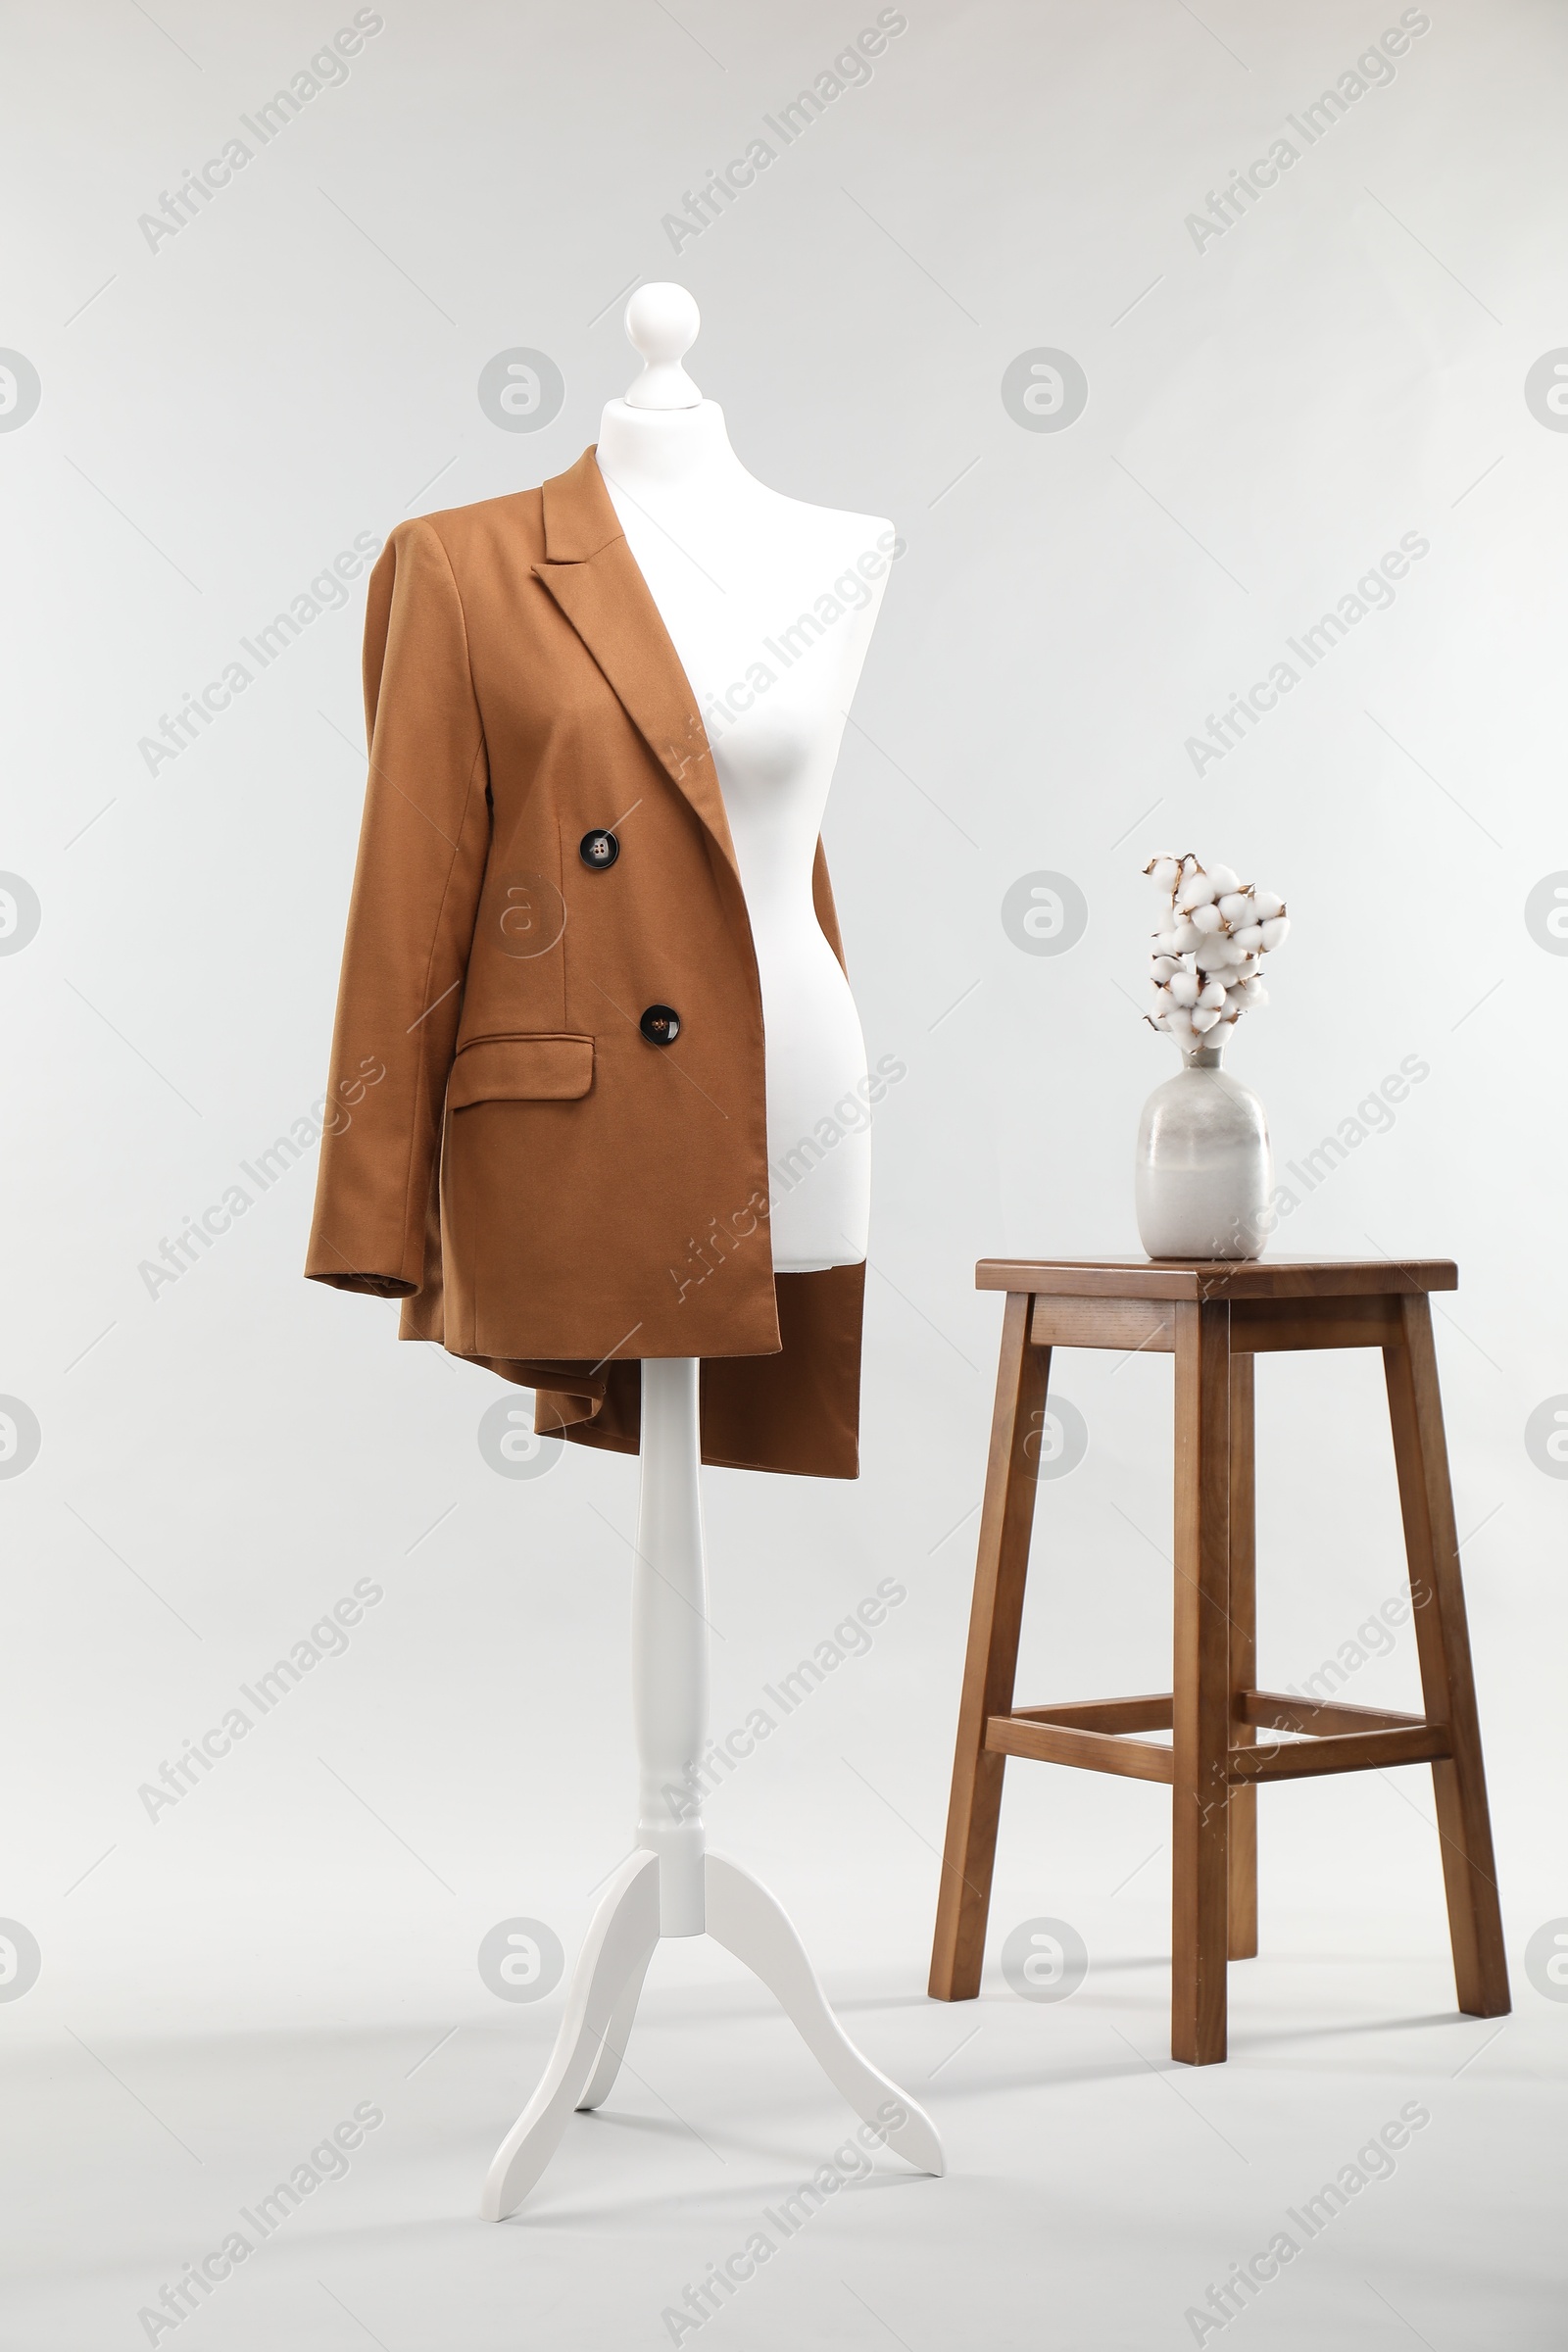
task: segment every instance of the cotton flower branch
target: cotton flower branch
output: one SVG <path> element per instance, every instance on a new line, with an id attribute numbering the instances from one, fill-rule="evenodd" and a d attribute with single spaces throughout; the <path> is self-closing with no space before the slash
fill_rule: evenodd
<path id="1" fill-rule="evenodd" d="M 1260 974 L 1264 956 L 1282 944 L 1290 928 L 1284 901 L 1276 894 L 1241 882 L 1234 870 L 1220 864 L 1206 871 L 1194 855 L 1158 854 L 1145 867 L 1163 903 L 1152 952 L 1150 1025 L 1175 1038 L 1184 1048 L 1223 1045 L 1243 1010 L 1268 1002 Z"/>

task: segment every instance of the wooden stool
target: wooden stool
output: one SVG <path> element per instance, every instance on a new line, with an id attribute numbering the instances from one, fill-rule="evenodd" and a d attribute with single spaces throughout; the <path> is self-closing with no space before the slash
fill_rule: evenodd
<path id="1" fill-rule="evenodd" d="M 1227 1960 L 1256 1953 L 1256 1785 L 1305 1775 L 1431 1761 L 1460 2010 L 1481 2018 L 1506 2014 L 1510 2004 L 1428 1293 L 1457 1288 L 1451 1260 L 1259 1262 L 1107 1260 L 979 1262 L 976 1287 L 1007 1293 L 929 1992 L 938 1999 L 973 1999 L 979 1990 L 1004 1764 L 1008 1755 L 1104 1771 L 1171 1786 L 1173 1859 L 1172 2056 L 1198 2066 L 1226 2058 Z M 1379 1347 L 1383 1351 L 1425 1707 L 1420 1716 L 1341 1703 L 1316 1704 L 1255 1688 L 1253 1356 L 1260 1351 Z M 1053 1348 L 1161 1351 L 1175 1355 L 1175 1627 L 1172 1693 L 1015 1708 L 1014 1681 Z M 1127 1735 L 1170 1729 L 1170 1746 Z M 1312 1735 L 1300 1740 L 1258 1739 L 1258 1731 Z"/>

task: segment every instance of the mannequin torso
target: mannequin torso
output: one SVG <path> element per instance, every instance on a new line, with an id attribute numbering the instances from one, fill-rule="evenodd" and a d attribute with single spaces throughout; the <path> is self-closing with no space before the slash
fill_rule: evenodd
<path id="1" fill-rule="evenodd" d="M 864 1259 L 869 1222 L 869 1148 L 865 1048 L 850 987 L 817 923 L 810 891 L 815 845 L 852 697 L 861 671 L 885 582 L 894 532 L 882 519 L 807 505 L 772 492 L 745 471 L 729 445 L 720 409 L 690 391 L 693 405 L 657 409 L 614 400 L 605 408 L 597 456 L 612 502 L 705 718 L 748 906 L 762 996 L 773 1262 L 778 1272 L 807 1271 Z M 828 1119 L 843 1137 L 824 1150 L 816 1130 Z"/>

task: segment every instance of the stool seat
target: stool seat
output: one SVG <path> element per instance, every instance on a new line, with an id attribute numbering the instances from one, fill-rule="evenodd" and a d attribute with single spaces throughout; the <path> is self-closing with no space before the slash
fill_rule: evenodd
<path id="1" fill-rule="evenodd" d="M 1193 2064 L 1226 2057 L 1226 1961 L 1256 1953 L 1256 1787 L 1279 1779 L 1431 1763 L 1460 2009 L 1474 2016 L 1505 2015 L 1509 1995 L 1428 1294 L 1458 1287 L 1451 1259 L 1239 1261 L 1109 1259 L 979 1261 L 976 1287 L 1005 1293 L 1004 1328 L 930 1984 L 935 1998 L 974 1998 L 979 1986 L 1006 1756 L 1144 1778 L 1173 1789 L 1172 2056 Z M 1335 1702 L 1319 1703 L 1256 1688 L 1253 1359 L 1261 1352 L 1377 1346 L 1383 1352 L 1423 1690 L 1422 1715 Z M 1017 1707 L 1013 1690 L 1053 1349 L 1065 1347 L 1172 1354 L 1176 1373 L 1175 1650 L 1171 1692 Z M 1137 1735 L 1168 1730 L 1168 1745 Z"/>

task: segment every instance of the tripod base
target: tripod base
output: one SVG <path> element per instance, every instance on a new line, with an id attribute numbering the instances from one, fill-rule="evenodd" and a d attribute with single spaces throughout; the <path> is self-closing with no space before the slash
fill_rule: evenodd
<path id="1" fill-rule="evenodd" d="M 498 2222 L 514 2211 L 544 2173 L 573 2111 L 596 2108 L 612 2089 L 625 2051 L 647 1969 L 660 1936 L 659 1856 L 643 1849 L 628 1858 L 612 1881 L 588 1930 L 549 2065 L 530 2101 L 496 2152 L 479 2204 L 482 2218 Z M 930 2118 L 857 2049 L 834 2018 L 796 1931 L 774 1896 L 738 1865 L 710 1853 L 704 1858 L 706 1932 L 750 1969 L 778 2000 L 827 2076 L 852 2108 L 915 2169 L 937 2176 L 946 2170 L 941 2144 Z"/>

